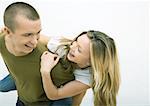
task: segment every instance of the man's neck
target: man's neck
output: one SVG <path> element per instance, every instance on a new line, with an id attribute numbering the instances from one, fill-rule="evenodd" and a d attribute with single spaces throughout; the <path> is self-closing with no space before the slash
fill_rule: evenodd
<path id="1" fill-rule="evenodd" d="M 11 39 L 7 37 L 7 34 L 4 39 L 5 40 L 5 44 L 6 48 L 9 52 L 15 56 L 19 56 L 15 51 L 15 47 L 13 45 L 11 40 L 9 40 Z"/>

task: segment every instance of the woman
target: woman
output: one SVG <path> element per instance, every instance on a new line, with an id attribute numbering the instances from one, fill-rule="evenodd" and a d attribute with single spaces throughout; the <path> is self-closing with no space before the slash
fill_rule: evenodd
<path id="1" fill-rule="evenodd" d="M 63 98 L 77 95 L 85 91 L 89 88 L 91 87 L 93 89 L 94 95 L 94 105 L 97 106 L 116 106 L 116 96 L 118 92 L 120 83 L 120 80 L 119 67 L 116 48 L 114 40 L 105 34 L 101 32 L 97 31 L 89 31 L 81 33 L 72 43 L 71 43 L 69 51 L 66 55 L 67 59 L 71 62 L 73 62 L 74 72 L 73 72 L 75 76 L 75 80 L 72 81 L 66 84 L 59 88 L 54 85 L 50 75 L 49 74 L 57 65 L 60 61 L 58 60 L 61 59 L 58 54 L 48 52 L 48 51 L 44 52 L 42 56 L 41 57 L 41 72 L 44 89 L 49 99 L 51 99 L 55 100 Z"/>

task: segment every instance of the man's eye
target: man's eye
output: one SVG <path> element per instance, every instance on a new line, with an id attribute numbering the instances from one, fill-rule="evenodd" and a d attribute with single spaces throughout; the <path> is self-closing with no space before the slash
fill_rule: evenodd
<path id="1" fill-rule="evenodd" d="M 40 31 L 36 34 L 40 34 L 41 31 Z"/>
<path id="2" fill-rule="evenodd" d="M 30 33 L 28 34 L 26 35 L 29 36 L 34 35 Z"/>
<path id="3" fill-rule="evenodd" d="M 30 33 L 28 33 L 26 34 L 23 35 L 27 37 L 29 36 L 32 36 L 34 34 Z"/>

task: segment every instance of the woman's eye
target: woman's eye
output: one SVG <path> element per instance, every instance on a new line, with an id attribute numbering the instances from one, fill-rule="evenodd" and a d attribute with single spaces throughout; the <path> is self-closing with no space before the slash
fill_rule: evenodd
<path id="1" fill-rule="evenodd" d="M 78 48 L 78 52 L 82 53 L 81 52 L 81 51 L 79 47 Z"/>

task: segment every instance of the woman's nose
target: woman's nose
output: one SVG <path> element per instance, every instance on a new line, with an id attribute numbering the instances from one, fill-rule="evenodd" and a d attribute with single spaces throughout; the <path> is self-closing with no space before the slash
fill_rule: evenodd
<path id="1" fill-rule="evenodd" d="M 75 41 L 70 45 L 71 50 L 72 49 L 75 49 L 77 45 Z"/>

